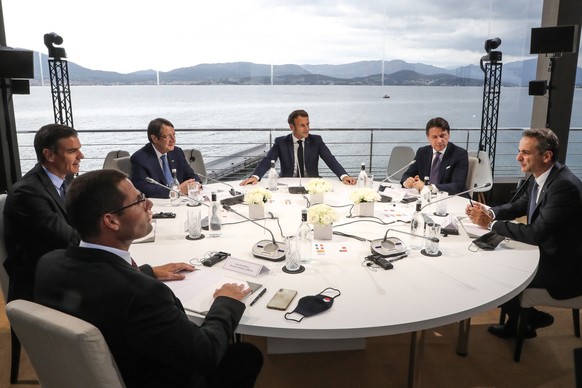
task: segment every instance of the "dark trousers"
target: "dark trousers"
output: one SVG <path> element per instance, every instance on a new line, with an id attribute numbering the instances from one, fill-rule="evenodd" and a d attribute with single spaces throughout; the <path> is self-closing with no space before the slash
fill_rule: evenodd
<path id="1" fill-rule="evenodd" d="M 249 388 L 253 387 L 263 364 L 263 356 L 259 349 L 255 346 L 249 343 L 240 342 L 242 343 L 235 343 L 230 345 L 224 357 L 213 374 L 206 379 L 207 387 L 212 388 L 224 388 L 226 387 Z"/>

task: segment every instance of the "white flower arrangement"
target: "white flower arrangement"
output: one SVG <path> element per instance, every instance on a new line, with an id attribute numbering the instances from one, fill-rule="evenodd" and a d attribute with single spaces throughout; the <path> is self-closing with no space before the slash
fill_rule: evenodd
<path id="1" fill-rule="evenodd" d="M 371 188 L 360 188 L 350 193 L 350 198 L 354 203 L 369 202 L 374 202 L 382 200 L 380 196 L 376 191 Z"/>
<path id="2" fill-rule="evenodd" d="M 327 180 L 319 178 L 309 181 L 306 185 L 305 183 L 305 188 L 308 192 L 310 194 L 318 194 L 327 192 L 332 191 L 332 186 Z"/>
<path id="3" fill-rule="evenodd" d="M 308 210 L 308 223 L 314 225 L 318 224 L 323 225 L 328 225 L 332 224 L 337 221 L 338 221 L 339 217 L 338 213 L 334 209 L 327 205 L 323 204 L 312 205 Z"/>
<path id="4" fill-rule="evenodd" d="M 272 193 L 266 189 L 261 187 L 259 187 L 247 192 L 244 197 L 244 203 L 249 205 L 253 204 L 257 204 L 264 205 L 268 200 L 272 198 Z"/>

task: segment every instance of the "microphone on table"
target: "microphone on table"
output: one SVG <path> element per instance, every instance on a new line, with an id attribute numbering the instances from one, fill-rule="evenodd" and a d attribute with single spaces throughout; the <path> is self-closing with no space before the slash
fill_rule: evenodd
<path id="1" fill-rule="evenodd" d="M 298 162 L 296 161 L 297 170 L 299 178 L 299 186 L 290 186 L 289 185 L 288 190 L 290 194 L 307 194 L 308 192 L 302 184 L 302 177 L 301 170 L 300 170 Z"/>
<path id="2" fill-rule="evenodd" d="M 437 243 L 439 242 L 439 239 L 435 237 L 420 236 L 412 233 L 400 230 L 394 229 L 388 229 L 385 234 L 384 238 L 371 241 L 371 252 L 375 255 L 379 255 L 383 257 L 387 257 L 394 256 L 402 254 L 406 251 L 406 247 L 404 243 L 399 239 L 395 237 L 387 237 L 389 231 L 393 231 L 413 236 L 418 237 Z"/>
<path id="3" fill-rule="evenodd" d="M 491 186 L 491 182 L 489 182 L 479 186 L 477 186 L 459 193 L 439 199 L 440 200 L 432 201 L 430 202 L 421 207 L 421 211 L 425 208 L 436 203 L 450 199 L 464 194 L 469 193 L 476 190 L 485 188 Z"/>
<path id="4" fill-rule="evenodd" d="M 220 201 L 221 204 L 226 205 L 234 205 L 243 202 L 244 198 L 244 194 L 235 190 L 233 186 L 228 183 L 220 181 L 216 179 L 206 175 L 200 174 L 196 175 L 206 178 L 211 181 L 225 185 L 230 188 L 229 193 L 232 197 L 230 198 L 225 198 Z"/>
<path id="5" fill-rule="evenodd" d="M 392 198 L 389 196 L 383 195 L 382 193 L 385 189 L 387 187 L 381 184 L 387 181 L 416 162 L 416 160 L 414 159 L 408 163 L 404 166 L 388 176 L 380 182 L 379 186 L 378 191 L 381 197 L 381 202 L 391 202 Z"/>
<path id="6" fill-rule="evenodd" d="M 519 183 L 515 193 L 512 197 L 509 202 L 510 203 L 514 202 L 528 185 L 527 184 L 533 174 L 530 174 L 525 180 L 522 178 Z"/>
<path id="7" fill-rule="evenodd" d="M 179 191 L 165 185 L 157 181 L 150 177 L 146 177 L 145 179 L 148 183 L 156 185 L 164 188 L 170 191 L 177 193 L 180 197 L 184 197 L 184 196 L 190 199 L 188 196 L 186 196 Z M 209 225 L 208 218 L 207 216 L 201 219 L 201 225 L 202 229 L 207 230 L 209 229 Z M 207 207 L 209 207 L 204 201 L 200 201 L 201 204 Z"/>
<path id="8" fill-rule="evenodd" d="M 223 204 L 223 208 L 226 210 L 234 213 L 251 222 L 269 232 L 271 236 L 271 240 L 262 240 L 254 244 L 252 250 L 253 256 L 258 258 L 276 262 L 285 260 L 285 243 L 277 242 L 271 230 L 231 208 L 231 206 Z"/>

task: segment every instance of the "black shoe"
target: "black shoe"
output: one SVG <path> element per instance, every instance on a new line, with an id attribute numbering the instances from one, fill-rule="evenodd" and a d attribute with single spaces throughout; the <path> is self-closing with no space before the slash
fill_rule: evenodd
<path id="1" fill-rule="evenodd" d="M 517 328 L 512 326 L 504 325 L 493 325 L 488 328 L 489 332 L 498 337 L 506 339 L 509 338 L 513 338 L 517 336 Z M 535 338 L 537 335 L 536 331 L 528 325 L 524 334 L 524 338 L 530 339 L 531 338 Z"/>
<path id="2" fill-rule="evenodd" d="M 537 329 L 547 327 L 553 324 L 554 320 L 553 316 L 547 313 L 539 311 L 535 309 L 529 313 L 528 318 L 528 324 L 533 330 Z"/>

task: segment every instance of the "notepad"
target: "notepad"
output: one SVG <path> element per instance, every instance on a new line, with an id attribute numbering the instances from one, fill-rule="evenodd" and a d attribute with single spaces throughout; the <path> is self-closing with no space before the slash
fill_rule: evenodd
<path id="1" fill-rule="evenodd" d="M 261 284 L 223 276 L 209 269 L 204 268 L 186 274 L 186 279 L 179 281 L 174 281 L 165 283 L 174 293 L 182 303 L 184 309 L 203 315 L 207 314 L 214 300 L 213 295 L 216 289 L 227 283 L 231 283 L 244 284 L 246 287 L 251 288 L 251 292 L 245 299 L 263 286 Z"/>

